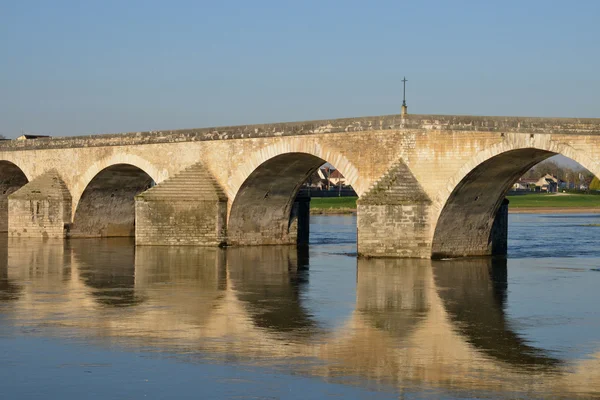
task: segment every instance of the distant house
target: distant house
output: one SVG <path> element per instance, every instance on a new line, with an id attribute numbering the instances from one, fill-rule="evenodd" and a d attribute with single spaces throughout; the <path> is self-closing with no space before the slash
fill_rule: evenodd
<path id="1" fill-rule="evenodd" d="M 334 185 L 339 186 L 344 186 L 345 184 L 345 177 L 338 171 L 340 170 L 333 170 L 330 175 L 329 178 L 330 182 Z"/>
<path id="2" fill-rule="evenodd" d="M 516 182 L 514 183 L 513 188 L 514 191 L 536 191 L 537 186 L 535 185 L 538 181 L 538 179 L 532 178 L 521 178 Z"/>
<path id="3" fill-rule="evenodd" d="M 536 182 L 536 186 L 539 187 L 542 192 L 555 193 L 558 191 L 559 184 L 564 181 L 562 181 L 550 174 L 547 174 L 542 177 Z"/>
<path id="4" fill-rule="evenodd" d="M 46 135 L 37 135 L 25 134 L 16 138 L 15 140 L 26 140 L 42 138 L 50 138 L 50 136 Z"/>
<path id="5" fill-rule="evenodd" d="M 345 185 L 345 178 L 339 170 L 328 167 L 323 167 L 318 170 L 319 177 L 325 181 L 326 186 L 334 186 Z"/>
<path id="6" fill-rule="evenodd" d="M 320 171 L 316 171 L 309 177 L 305 184 L 306 187 L 314 189 L 322 190 L 327 187 L 325 186 L 327 185 L 326 181 L 321 175 Z"/>

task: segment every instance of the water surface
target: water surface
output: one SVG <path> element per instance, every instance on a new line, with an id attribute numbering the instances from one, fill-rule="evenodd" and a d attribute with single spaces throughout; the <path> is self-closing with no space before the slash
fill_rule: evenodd
<path id="1" fill-rule="evenodd" d="M 510 215 L 509 259 L 436 260 L 357 259 L 354 216 L 313 216 L 310 246 L 306 252 L 287 247 L 211 249 L 184 247 L 135 247 L 129 239 L 75 240 L 64 242 L 1 239 L 0 248 L 0 377 L 5 398 L 275 398 L 296 399 L 319 398 L 531 398 L 600 396 L 600 316 L 597 291 L 600 284 L 600 227 L 586 226 L 600 222 L 600 215 Z"/>

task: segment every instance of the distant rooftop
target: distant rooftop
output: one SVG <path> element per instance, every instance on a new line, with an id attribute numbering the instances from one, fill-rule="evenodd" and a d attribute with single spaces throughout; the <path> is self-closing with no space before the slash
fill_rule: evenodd
<path id="1" fill-rule="evenodd" d="M 50 138 L 50 136 L 48 135 L 37 135 L 25 134 L 16 138 L 15 140 L 25 140 L 43 138 Z"/>

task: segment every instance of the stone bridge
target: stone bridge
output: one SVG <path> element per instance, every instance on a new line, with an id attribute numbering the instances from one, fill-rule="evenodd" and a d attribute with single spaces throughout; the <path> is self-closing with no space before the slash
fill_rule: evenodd
<path id="1" fill-rule="evenodd" d="M 558 153 L 578 162 L 596 175 L 600 175 L 600 119 L 570 119 L 413 115 L 393 115 L 320 121 L 184 130 L 8 141 L 0 142 L 0 228 L 11 236 L 66 238 L 120 236 L 135 236 L 137 245 L 197 245 L 201 246 L 291 244 L 306 238 L 306 204 L 296 197 L 302 184 L 322 163 L 329 162 L 340 170 L 359 195 L 357 214 L 358 254 L 373 257 L 451 257 L 488 255 L 505 249 L 505 225 L 502 220 L 503 198 L 516 179 L 535 164 Z"/>

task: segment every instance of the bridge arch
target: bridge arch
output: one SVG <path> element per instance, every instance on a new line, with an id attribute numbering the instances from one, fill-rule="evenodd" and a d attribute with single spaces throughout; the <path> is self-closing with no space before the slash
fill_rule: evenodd
<path id="1" fill-rule="evenodd" d="M 13 162 L 5 160 L 0 160 L 0 232 L 8 232 L 8 219 L 9 215 L 8 206 L 8 196 L 10 195 L 25 185 L 29 182 L 29 178 L 23 170 L 23 169 Z"/>
<path id="2" fill-rule="evenodd" d="M 73 186 L 72 195 L 73 200 L 72 207 L 72 215 L 74 216 L 80 200 L 83 193 L 86 189 L 91 181 L 103 170 L 114 165 L 123 164 L 127 164 L 138 168 L 143 171 L 153 179 L 156 184 L 164 180 L 169 176 L 168 171 L 157 168 L 154 164 L 139 156 L 125 153 L 117 153 L 107 157 L 103 158 L 93 163 L 75 182 Z"/>
<path id="3" fill-rule="evenodd" d="M 124 163 L 118 163 L 106 167 L 98 172 L 89 182 L 80 196 L 75 206 L 75 212 L 68 236 L 73 237 L 101 237 L 134 236 L 135 220 L 135 196 L 153 186 L 155 181 L 150 174 L 135 165 Z"/>
<path id="4" fill-rule="evenodd" d="M 545 135 L 515 135 L 507 135 L 505 141 L 478 153 L 457 172 L 437 195 L 432 208 L 433 220 L 436 221 L 432 242 L 432 256 L 436 258 L 491 255 L 491 234 L 495 216 L 503 201 L 505 196 L 515 181 L 536 164 L 554 155 L 561 154 L 577 162 L 596 175 L 600 174 L 600 164 L 584 151 L 550 139 Z"/>
<path id="5" fill-rule="evenodd" d="M 297 195 L 302 185 L 319 167 L 328 162 L 335 166 L 346 177 L 346 182 L 354 187 L 357 193 L 362 193 L 355 187 L 360 185 L 358 171 L 342 154 L 325 149 L 317 143 L 303 143 L 297 140 L 291 140 L 267 147 L 253 154 L 230 180 L 229 185 L 231 204 L 228 221 L 228 237 L 231 244 L 237 245 L 268 244 L 291 244 L 296 243 L 297 238 L 290 225 L 292 210 Z"/>
<path id="6" fill-rule="evenodd" d="M 226 191 L 229 198 L 233 202 L 243 184 L 247 181 L 251 174 L 255 172 L 258 168 L 266 162 L 275 157 L 287 154 L 302 154 L 311 155 L 333 165 L 343 174 L 348 184 L 352 186 L 359 196 L 367 189 L 361 179 L 357 168 L 339 151 L 335 151 L 323 146 L 315 140 L 311 141 L 301 138 L 284 138 L 287 140 L 263 148 L 252 153 L 245 162 L 240 165 L 232 175 L 228 181 Z"/>

